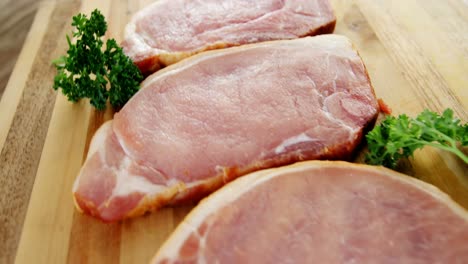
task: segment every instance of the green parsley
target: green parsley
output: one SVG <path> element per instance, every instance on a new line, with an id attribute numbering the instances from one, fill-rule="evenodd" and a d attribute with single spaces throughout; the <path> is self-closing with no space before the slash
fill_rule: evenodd
<path id="1" fill-rule="evenodd" d="M 385 120 L 366 135 L 369 151 L 366 157 L 366 162 L 370 164 L 381 165 L 392 168 L 395 168 L 400 158 L 412 156 L 414 151 L 425 146 L 430 146 L 445 150 L 453 153 L 459 157 L 466 163 L 468 163 L 468 157 L 461 150 L 457 148 L 457 144 L 464 146 L 468 146 L 468 124 L 461 124 L 459 119 L 453 118 L 453 111 L 447 108 L 442 115 L 426 110 L 414 119 L 403 114 L 397 117 L 388 116 Z"/>
<path id="2" fill-rule="evenodd" d="M 66 36 L 69 48 L 66 55 L 52 62 L 57 69 L 57 75 L 55 76 L 53 88 L 56 90 L 60 88 L 69 101 L 76 102 L 83 98 L 89 98 L 91 103 L 96 109 L 101 110 L 105 109 L 108 97 L 112 106 L 116 108 L 122 107 L 138 90 L 143 77 L 140 71 L 133 63 L 130 58 L 125 55 L 114 39 L 107 39 L 104 52 L 102 38 L 107 30 L 107 24 L 102 14 L 96 9 L 92 13 L 89 19 L 83 14 L 79 14 L 73 17 L 72 25 L 77 30 L 73 32 L 73 37 L 77 40 L 73 43 L 68 35 Z"/>

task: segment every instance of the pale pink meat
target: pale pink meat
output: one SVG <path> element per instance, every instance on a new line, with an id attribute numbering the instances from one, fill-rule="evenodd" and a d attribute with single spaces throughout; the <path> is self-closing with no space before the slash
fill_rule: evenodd
<path id="1" fill-rule="evenodd" d="M 145 74 L 152 72 L 162 67 L 176 62 L 195 53 L 209 49 L 214 49 L 272 40 L 290 39 L 323 33 L 329 33 L 333 32 L 336 19 L 328 0 L 310 0 L 306 1 L 286 0 L 237 0 L 231 1 L 209 0 L 196 1 L 188 0 L 160 0 L 138 12 L 126 27 L 124 43 L 122 43 L 125 53 L 130 56 Z"/>
<path id="2" fill-rule="evenodd" d="M 336 161 L 307 161 L 284 167 L 256 172 L 243 177 L 224 187 L 200 203 L 181 223 L 157 253 L 152 263 L 304 263 L 444 263 L 463 264 L 468 260 L 468 212 L 453 201 L 446 195 L 431 185 L 384 168 Z"/>
<path id="3" fill-rule="evenodd" d="M 310 159 L 349 159 L 362 137 L 363 129 L 375 120 L 378 110 L 378 105 L 364 65 L 349 41 L 345 37 L 336 35 L 324 35 L 315 37 L 250 45 L 202 54 L 166 69 L 150 77 L 142 84 L 142 88 L 108 124 L 97 132 L 87 159 L 75 184 L 74 192 L 79 209 L 108 221 L 138 215 L 165 205 L 197 200 L 229 181 L 248 172 Z M 124 199 L 131 194 L 132 200 L 120 210 L 113 207 L 113 199 Z M 106 198 L 88 190 L 106 189 Z"/>

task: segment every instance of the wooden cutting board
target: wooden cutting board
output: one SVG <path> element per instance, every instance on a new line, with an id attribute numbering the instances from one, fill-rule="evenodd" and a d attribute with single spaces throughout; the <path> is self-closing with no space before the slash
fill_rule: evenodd
<path id="1" fill-rule="evenodd" d="M 71 31 L 71 17 L 79 12 L 89 13 L 95 8 L 101 9 L 109 24 L 108 36 L 122 41 L 124 27 L 131 15 L 152 1 L 104 1 L 48 0 L 43 1 L 13 73 L 0 103 L 0 234 L 1 263 L 35 263 L 147 263 L 158 248 L 191 208 L 167 208 L 140 218 L 111 224 L 105 224 L 77 212 L 74 207 L 71 192 L 73 182 L 85 157 L 89 142 L 96 129 L 106 120 L 112 118 L 112 112 L 100 113 L 92 110 L 86 102 L 72 104 L 51 89 L 55 72 L 49 61 L 66 52 L 65 34 Z M 414 116 L 425 108 L 440 112 L 449 106 L 463 122 L 467 122 L 468 87 L 468 6 L 464 0 L 331 0 L 338 20 L 335 32 L 351 38 L 366 64 L 378 97 L 383 98 L 396 114 L 405 113 Z M 401 171 L 438 186 L 464 207 L 468 208 L 468 166 L 453 155 L 429 148 L 416 152 L 414 158 L 404 164 Z"/>

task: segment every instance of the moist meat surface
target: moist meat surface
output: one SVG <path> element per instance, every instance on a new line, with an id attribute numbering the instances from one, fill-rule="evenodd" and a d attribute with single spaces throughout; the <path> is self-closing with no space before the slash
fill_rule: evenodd
<path id="1" fill-rule="evenodd" d="M 178 227 L 158 252 L 152 263 L 371 263 L 464 263 L 468 258 L 468 213 L 436 188 L 423 182 L 383 168 L 341 162 L 309 161 L 289 166 L 253 173 L 234 181 L 200 203 Z"/>
<path id="2" fill-rule="evenodd" d="M 149 77 L 143 84 L 141 89 L 113 119 L 96 133 L 88 157 L 74 188 L 75 198 L 80 209 L 106 220 L 115 220 L 143 213 L 169 203 L 175 204 L 189 200 L 196 200 L 231 180 L 248 172 L 310 159 L 348 159 L 360 141 L 364 128 L 376 118 L 378 106 L 364 65 L 349 41 L 344 37 L 336 35 L 323 35 L 288 41 L 278 41 L 235 48 L 203 54 Z M 89 189 L 106 190 L 98 195 Z M 121 208 L 112 206 L 122 204 L 122 199 L 126 204 Z"/>
<path id="3" fill-rule="evenodd" d="M 245 0 L 226 1 L 212 0 L 195 1 L 187 0 L 160 0 L 138 12 L 127 26 L 123 45 L 125 53 L 131 57 L 145 74 L 173 63 L 200 51 L 271 40 L 290 39 L 323 33 L 332 33 L 335 23 L 335 17 L 328 0 L 312 0 L 306 1 L 284 0 L 261 0 L 257 1 Z"/>

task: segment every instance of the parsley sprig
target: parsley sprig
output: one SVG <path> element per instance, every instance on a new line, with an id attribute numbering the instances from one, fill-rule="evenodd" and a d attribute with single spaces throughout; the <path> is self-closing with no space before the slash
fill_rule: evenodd
<path id="1" fill-rule="evenodd" d="M 389 116 L 380 124 L 366 135 L 369 151 L 366 157 L 367 163 L 377 165 L 383 165 L 391 168 L 395 168 L 400 158 L 412 156 L 415 150 L 426 146 L 430 146 L 445 150 L 453 153 L 459 157 L 466 163 L 468 163 L 468 157 L 461 150 L 457 148 L 457 144 L 464 146 L 468 146 L 468 124 L 461 124 L 460 120 L 454 118 L 452 109 L 446 109 L 441 115 L 427 110 L 424 111 L 414 119 L 404 114 L 397 117 Z"/>
<path id="2" fill-rule="evenodd" d="M 122 107 L 139 89 L 139 84 L 143 78 L 142 74 L 129 58 L 123 52 L 122 48 L 118 46 L 114 39 L 109 39 L 106 41 L 105 50 L 103 50 L 103 42 L 102 38 L 107 30 L 107 24 L 102 14 L 96 9 L 92 13 L 89 19 L 83 14 L 79 14 L 73 17 L 72 25 L 76 30 L 72 35 L 76 41 L 73 43 L 69 36 L 66 36 L 69 48 L 66 56 L 63 56 L 52 62 L 57 69 L 57 75 L 55 76 L 53 88 L 56 90 L 60 88 L 69 101 L 76 102 L 83 98 L 89 98 L 92 105 L 99 110 L 105 109 L 108 97 L 112 106 L 116 108 Z"/>

